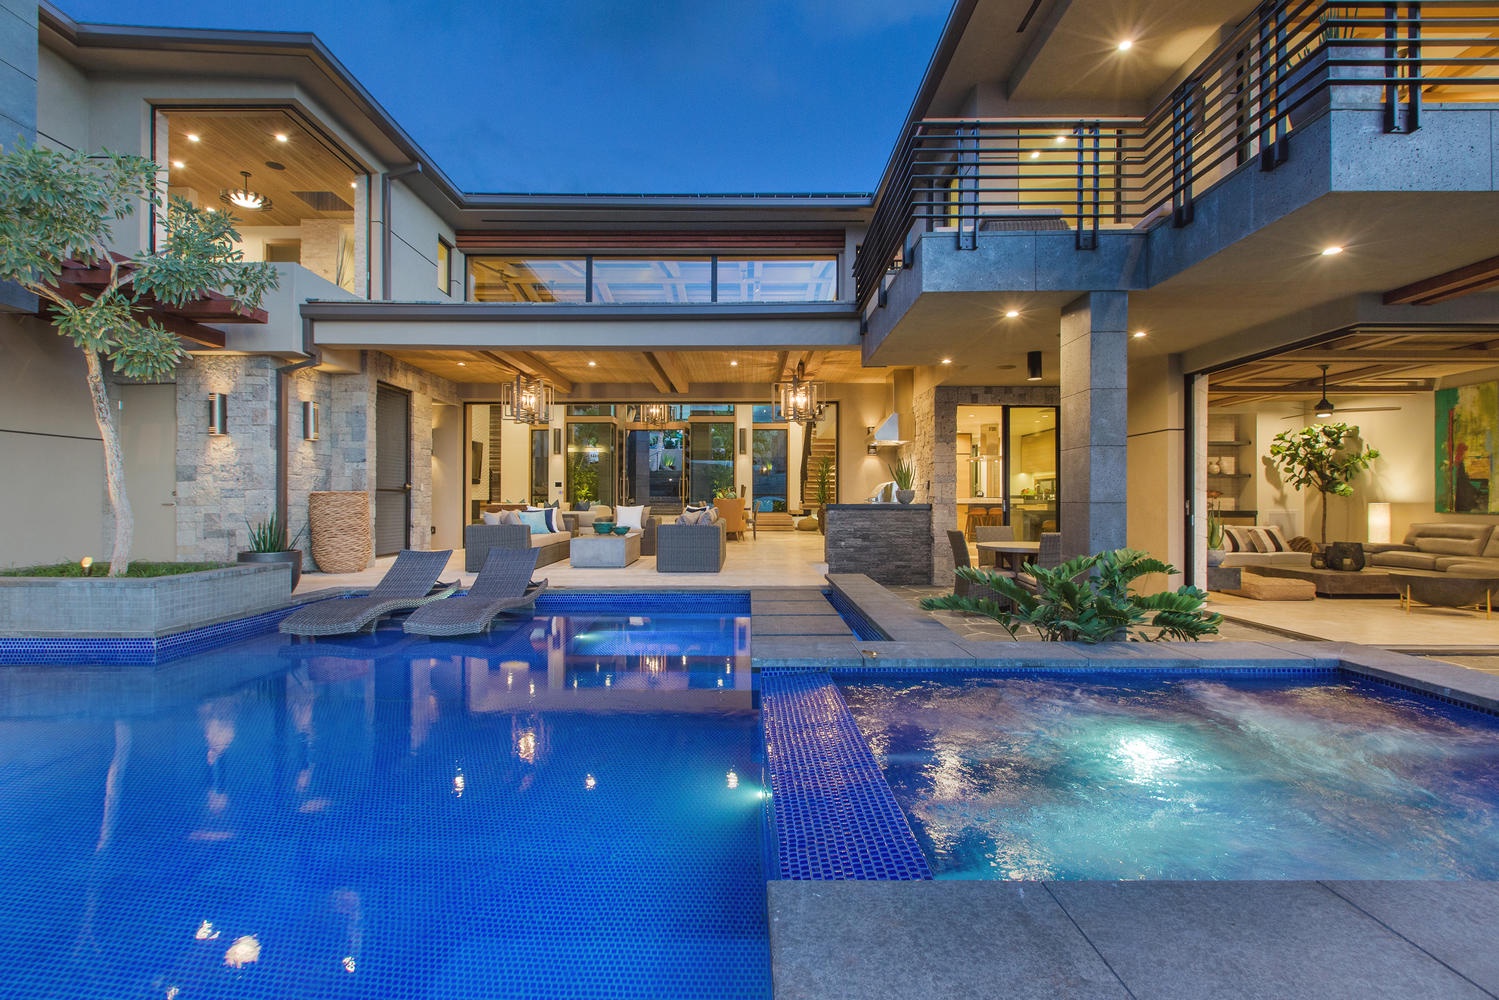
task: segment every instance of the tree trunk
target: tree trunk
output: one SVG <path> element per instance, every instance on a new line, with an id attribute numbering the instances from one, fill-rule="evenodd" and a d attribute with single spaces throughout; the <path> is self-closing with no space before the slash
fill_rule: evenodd
<path id="1" fill-rule="evenodd" d="M 1321 543 L 1325 548 L 1327 541 L 1327 523 L 1329 500 L 1330 493 L 1325 492 L 1320 493 L 1321 505 Z"/>
<path id="2" fill-rule="evenodd" d="M 87 365 L 87 378 L 94 407 L 94 413 L 104 446 L 107 487 L 115 522 L 115 533 L 109 572 L 109 576 L 121 576 L 128 570 L 130 548 L 133 535 L 133 517 L 126 492 L 121 443 L 104 382 L 102 361 L 95 351 L 83 350 Z"/>

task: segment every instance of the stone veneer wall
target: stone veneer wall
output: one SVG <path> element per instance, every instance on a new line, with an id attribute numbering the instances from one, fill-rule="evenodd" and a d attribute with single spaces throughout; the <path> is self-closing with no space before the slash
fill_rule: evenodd
<path id="1" fill-rule="evenodd" d="M 179 559 L 232 560 L 248 539 L 246 521 L 265 519 L 275 508 L 274 396 L 279 358 L 197 355 L 177 370 L 177 538 Z M 328 374 L 309 369 L 292 374 L 288 387 L 287 449 L 290 529 L 294 534 L 307 524 L 307 493 L 316 490 L 372 490 L 376 390 L 382 382 L 411 392 L 412 546 L 424 549 L 432 531 L 431 445 L 434 402 L 457 403 L 454 384 L 375 352 L 365 354 L 359 373 Z M 211 438 L 206 429 L 206 399 L 210 392 L 229 392 L 229 434 Z M 322 409 L 319 441 L 305 441 L 301 409 L 303 400 L 316 400 Z M 305 535 L 298 547 L 309 549 Z"/>
<path id="2" fill-rule="evenodd" d="M 902 449 L 902 454 L 912 459 L 916 468 L 917 501 L 929 502 L 932 506 L 931 529 L 932 580 L 943 585 L 951 580 L 954 568 L 951 549 L 947 542 L 946 531 L 957 528 L 957 466 L 956 443 L 958 407 L 963 405 L 1058 406 L 1059 389 L 1045 386 L 937 386 L 916 392 L 913 401 L 915 431 L 912 442 Z"/>
<path id="3" fill-rule="evenodd" d="M 932 538 L 930 505 L 914 504 L 831 504 L 825 510 L 825 550 L 829 574 L 864 574 L 880 584 L 926 585 L 933 581 L 930 575 Z"/>

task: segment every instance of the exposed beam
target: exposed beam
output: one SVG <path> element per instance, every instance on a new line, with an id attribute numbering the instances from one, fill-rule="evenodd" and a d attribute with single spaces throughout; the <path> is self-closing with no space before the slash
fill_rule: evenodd
<path id="1" fill-rule="evenodd" d="M 647 352 L 646 357 L 652 364 L 658 367 L 672 385 L 672 391 L 678 394 L 685 394 L 689 391 L 690 380 L 685 369 L 675 354 L 668 352 Z"/>
<path id="2" fill-rule="evenodd" d="M 484 353 L 499 362 L 533 377 L 540 376 L 549 380 L 557 391 L 566 393 L 573 391 L 574 383 L 530 352 L 522 351 L 485 351 Z"/>
<path id="3" fill-rule="evenodd" d="M 643 356 L 646 363 L 647 375 L 652 384 L 658 392 L 669 393 L 673 392 L 670 380 L 654 355 L 646 351 Z"/>
<path id="4" fill-rule="evenodd" d="M 1403 286 L 1384 293 L 1383 302 L 1387 305 L 1406 304 L 1429 305 L 1499 285 L 1499 257 L 1491 257 L 1486 259 Z"/>
<path id="5" fill-rule="evenodd" d="M 1277 362 L 1327 363 L 1331 364 L 1352 362 L 1363 363 L 1422 364 L 1437 363 L 1478 364 L 1499 364 L 1499 351 L 1482 348 L 1461 348 L 1441 349 L 1429 348 L 1393 348 L 1366 350 L 1355 348 L 1342 350 L 1312 349 L 1289 352 L 1276 358 Z"/>
<path id="6" fill-rule="evenodd" d="M 156 321 L 162 328 L 175 335 L 203 347 L 222 349 L 226 346 L 225 336 L 223 332 L 176 315 L 159 304 L 137 307 L 136 315 L 141 318 Z M 93 291 L 60 281 L 54 286 L 65 297 L 76 304 L 84 304 L 93 298 Z M 43 308 L 49 308 L 44 301 Z"/>
<path id="7" fill-rule="evenodd" d="M 777 351 L 774 367 L 775 375 L 775 381 L 787 381 L 791 378 L 788 369 L 789 351 Z"/>

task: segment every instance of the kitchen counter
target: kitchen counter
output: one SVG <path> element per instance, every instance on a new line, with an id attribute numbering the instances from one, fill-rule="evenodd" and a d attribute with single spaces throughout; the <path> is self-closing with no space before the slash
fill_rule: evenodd
<path id="1" fill-rule="evenodd" d="M 825 556 L 830 574 L 861 573 L 880 583 L 929 585 L 932 580 L 932 511 L 931 504 L 831 504 L 825 510 Z"/>

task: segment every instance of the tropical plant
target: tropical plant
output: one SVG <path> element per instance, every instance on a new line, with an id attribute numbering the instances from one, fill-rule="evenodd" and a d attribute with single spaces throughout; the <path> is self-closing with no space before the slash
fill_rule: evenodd
<path id="1" fill-rule="evenodd" d="M 1221 550 L 1223 546 L 1223 540 L 1224 534 L 1223 525 L 1216 507 L 1210 507 L 1208 512 L 1207 527 L 1207 546 L 1209 550 Z"/>
<path id="2" fill-rule="evenodd" d="M 902 458 L 892 464 L 887 463 L 891 476 L 899 490 L 912 490 L 915 476 L 915 467 L 908 459 Z"/>
<path id="3" fill-rule="evenodd" d="M 159 249 L 128 254 L 113 251 L 118 224 L 140 212 L 148 216 L 161 208 L 158 164 L 138 156 L 104 153 L 98 156 L 41 148 L 22 142 L 0 156 L 0 280 L 13 281 L 45 302 L 58 333 L 70 339 L 84 356 L 87 380 L 105 455 L 105 474 L 115 527 L 109 575 L 127 573 L 134 521 L 126 491 L 121 442 L 105 384 L 105 359 L 121 377 L 150 381 L 169 377 L 185 356 L 177 337 L 152 316 L 155 305 L 181 306 L 215 290 L 225 292 L 241 312 L 255 308 L 278 281 L 271 264 L 245 263 L 230 214 L 200 210 L 174 196 L 160 219 Z M 98 292 L 80 291 L 62 281 L 64 263 L 80 262 L 106 277 Z"/>
<path id="4" fill-rule="evenodd" d="M 1298 491 L 1310 487 L 1322 494 L 1321 513 L 1321 543 L 1326 544 L 1327 534 L 1328 495 L 1347 496 L 1354 494 L 1351 482 L 1381 454 L 1359 441 L 1359 428 L 1339 422 L 1307 426 L 1300 430 L 1289 430 L 1276 435 L 1270 447 L 1270 458 L 1287 482 Z"/>
<path id="5" fill-rule="evenodd" d="M 1175 568 L 1140 551 L 1124 548 L 1074 558 L 1053 569 L 1031 567 L 1037 588 L 1034 592 L 1009 577 L 986 569 L 959 567 L 956 574 L 1002 595 L 1009 603 L 1009 609 L 992 598 L 946 596 L 923 599 L 922 608 L 969 611 L 997 620 L 1014 639 L 1021 626 L 1033 626 L 1045 641 L 1075 641 L 1087 643 L 1122 640 L 1155 641 L 1165 639 L 1194 640 L 1217 631 L 1223 616 L 1203 610 L 1206 593 L 1192 586 L 1143 595 L 1130 591 L 1130 585 L 1142 575 L 1175 573 Z"/>
<path id="6" fill-rule="evenodd" d="M 575 455 L 569 458 L 567 479 L 571 502 L 591 502 L 597 498 L 599 475 L 597 463 L 586 460 L 582 455 Z"/>
<path id="7" fill-rule="evenodd" d="M 832 485 L 833 462 L 831 457 L 824 455 L 818 462 L 815 479 L 815 498 L 819 508 L 824 507 L 831 501 Z"/>
<path id="8" fill-rule="evenodd" d="M 295 549 L 306 528 L 298 531 L 296 535 L 288 538 L 287 527 L 274 510 L 267 519 L 253 522 L 247 519 L 246 524 L 249 531 L 249 551 L 260 553 L 269 553 L 291 551 Z"/>

